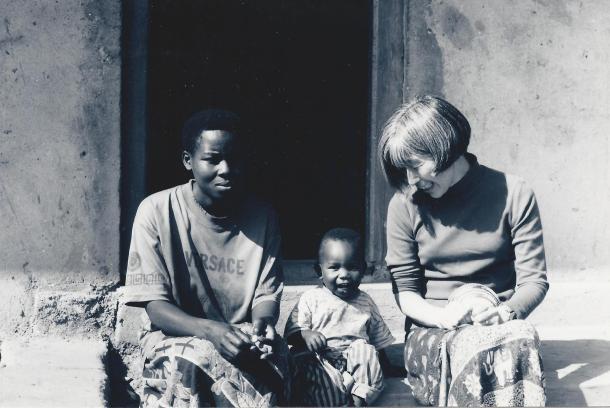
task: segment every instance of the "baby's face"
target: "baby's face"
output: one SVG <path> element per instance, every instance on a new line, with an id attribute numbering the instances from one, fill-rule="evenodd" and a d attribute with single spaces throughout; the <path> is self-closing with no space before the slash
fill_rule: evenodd
<path id="1" fill-rule="evenodd" d="M 353 247 L 347 242 L 335 240 L 329 240 L 324 245 L 320 260 L 321 278 L 325 287 L 327 288 L 336 296 L 343 299 L 349 299 L 355 296 L 358 292 L 358 288 L 362 278 L 364 270 L 364 265 Z"/>

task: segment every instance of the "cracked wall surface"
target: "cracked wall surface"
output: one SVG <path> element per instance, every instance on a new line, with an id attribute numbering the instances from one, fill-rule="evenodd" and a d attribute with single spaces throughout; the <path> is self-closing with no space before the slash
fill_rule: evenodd
<path id="1" fill-rule="evenodd" d="M 86 306 L 101 287 L 113 287 L 119 279 L 120 78 L 121 3 L 117 1 L 32 1 L 4 0 L 0 4 L 0 213 L 0 334 L 44 332 L 50 330 L 42 321 L 70 322 L 62 313 L 49 314 L 61 304 L 76 315 L 93 311 Z M 586 2 L 537 0 L 510 1 L 498 0 L 437 0 L 406 2 L 406 71 L 404 75 L 405 96 L 423 92 L 441 94 L 465 111 L 473 127 L 472 149 L 484 164 L 524 176 L 536 191 L 542 213 L 551 274 L 577 277 L 580 270 L 607 269 L 610 262 L 610 203 L 609 117 L 605 109 L 609 105 L 610 49 L 606 46 L 610 27 L 610 9 L 601 1 Z M 103 326 L 112 318 L 100 315 L 97 324 Z M 56 293 L 66 297 L 53 306 Z"/>
<path id="2" fill-rule="evenodd" d="M 89 295 L 95 297 L 96 287 L 111 286 L 118 281 L 119 239 L 120 115 L 120 36 L 121 28 L 120 1 L 36 1 L 5 0 L 0 3 L 0 163 L 0 310 L 0 334 L 46 330 L 46 320 L 67 323 L 71 318 L 65 315 L 89 313 L 75 306 L 80 295 L 85 306 Z M 56 293 L 53 306 L 49 292 Z"/>
<path id="3" fill-rule="evenodd" d="M 407 18 L 407 51 L 406 94 L 432 93 L 444 96 L 462 110 L 469 119 L 472 129 L 471 149 L 483 164 L 524 177 L 534 189 L 541 210 L 550 276 L 576 279 L 598 272 L 607 277 L 610 270 L 610 139 L 607 135 L 610 129 L 610 116 L 607 112 L 610 101 L 610 49 L 607 44 L 610 31 L 610 9 L 606 1 L 530 0 L 433 0 L 409 2 Z"/>

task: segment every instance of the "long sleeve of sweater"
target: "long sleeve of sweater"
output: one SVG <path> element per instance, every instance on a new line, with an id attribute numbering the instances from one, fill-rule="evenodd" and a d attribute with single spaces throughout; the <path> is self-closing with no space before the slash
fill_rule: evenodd
<path id="1" fill-rule="evenodd" d="M 534 193 L 520 177 L 505 174 L 478 164 L 475 157 L 470 154 L 471 170 L 440 199 L 416 198 L 414 192 L 396 193 L 389 203 L 386 228 L 387 238 L 387 251 L 386 260 L 395 293 L 403 291 L 417 292 L 427 299 L 447 300 L 451 292 L 463 284 L 471 282 L 485 284 L 496 292 L 515 312 L 518 318 L 526 318 L 545 297 L 548 287 L 541 220 Z"/>
<path id="2" fill-rule="evenodd" d="M 387 250 L 386 261 L 391 277 L 393 292 L 397 293 L 401 291 L 411 291 L 419 293 L 423 293 L 424 283 L 424 277 L 423 270 L 418 257 L 418 244 L 414 232 L 412 219 L 404 200 L 408 199 L 402 194 L 395 194 L 391 200 L 388 207 L 386 235 L 387 237 Z"/>
<path id="3" fill-rule="evenodd" d="M 523 182 L 518 182 L 513 192 L 514 196 L 511 201 L 510 218 L 512 241 L 515 257 L 516 286 L 514 295 L 506 302 L 516 314 L 517 318 L 525 318 L 543 301 L 549 286 L 546 275 L 546 266 L 543 239 L 542 225 L 537 203 L 533 191 Z"/>

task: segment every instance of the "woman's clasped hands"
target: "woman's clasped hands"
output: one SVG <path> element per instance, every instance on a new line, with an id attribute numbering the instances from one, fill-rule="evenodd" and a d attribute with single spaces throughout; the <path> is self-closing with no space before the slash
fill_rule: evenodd
<path id="1" fill-rule="evenodd" d="M 504 304 L 499 305 L 494 307 L 489 307 L 472 313 L 471 319 L 474 325 L 496 325 L 501 324 L 513 319 L 513 315 L 512 311 L 508 306 Z"/>
<path id="2" fill-rule="evenodd" d="M 454 329 L 459 326 L 472 323 L 471 315 L 472 315 L 473 306 L 460 302 L 451 302 L 441 309 L 437 324 L 439 328 L 448 329 Z"/>
<path id="3" fill-rule="evenodd" d="M 475 305 L 459 302 L 449 302 L 442 310 L 438 326 L 445 329 L 454 329 L 463 325 L 477 325 L 488 326 L 502 324 L 512 319 L 511 311 L 506 305 L 502 304 L 498 306 L 476 307 Z"/>

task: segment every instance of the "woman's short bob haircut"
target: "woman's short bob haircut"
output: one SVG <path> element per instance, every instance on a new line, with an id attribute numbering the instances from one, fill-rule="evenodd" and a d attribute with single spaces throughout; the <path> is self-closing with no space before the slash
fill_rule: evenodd
<path id="1" fill-rule="evenodd" d="M 470 138 L 471 129 L 468 121 L 460 111 L 448 102 L 438 97 L 426 95 L 416 97 L 412 101 L 401 106 L 388 120 L 383 130 L 379 145 L 378 152 L 383 170 L 389 183 L 396 189 L 403 190 L 408 184 L 406 173 L 405 169 L 418 159 L 428 159 L 435 162 L 435 172 L 442 172 L 452 165 L 460 156 L 466 153 Z"/>

